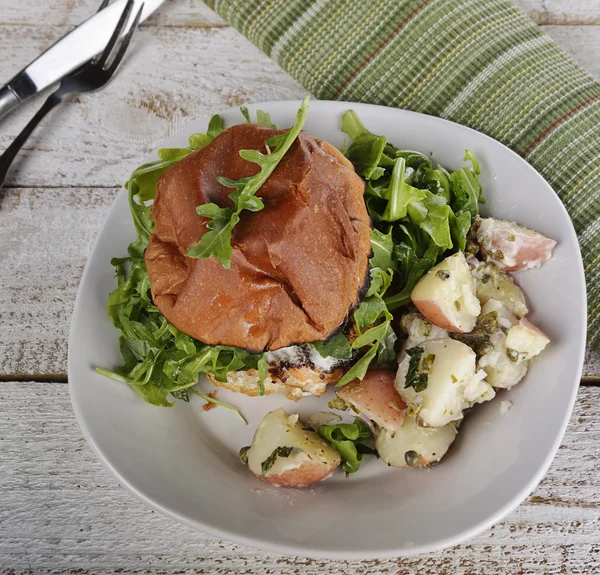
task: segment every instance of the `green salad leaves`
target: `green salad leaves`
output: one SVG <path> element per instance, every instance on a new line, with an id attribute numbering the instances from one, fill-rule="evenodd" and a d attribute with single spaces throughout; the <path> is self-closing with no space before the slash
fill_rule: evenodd
<path id="1" fill-rule="evenodd" d="M 356 472 L 359 468 L 363 460 L 364 455 L 374 453 L 374 450 L 367 445 L 367 441 L 373 436 L 368 425 L 361 419 L 357 417 L 353 424 L 343 423 L 332 425 L 320 425 L 318 428 L 318 434 L 340 453 L 342 460 L 341 468 L 348 474 Z"/>
<path id="2" fill-rule="evenodd" d="M 366 182 L 365 202 L 374 227 L 371 234 L 372 255 L 370 259 L 371 286 L 352 318 L 360 335 L 352 342 L 352 348 L 361 350 L 364 354 L 339 382 L 339 387 L 354 379 L 362 379 L 369 367 L 389 365 L 395 361 L 394 345 L 397 338 L 391 326 L 392 311 L 410 303 L 410 294 L 416 283 L 428 270 L 450 254 L 465 249 L 469 232 L 482 198 L 482 189 L 479 183 L 480 167 L 473 154 L 467 150 L 464 160 L 471 163 L 472 169 L 464 167 L 451 173 L 420 152 L 397 149 L 387 141 L 386 137 L 373 134 L 363 126 L 355 112 L 351 110 L 343 115 L 342 130 L 352 139 L 343 152 Z"/>

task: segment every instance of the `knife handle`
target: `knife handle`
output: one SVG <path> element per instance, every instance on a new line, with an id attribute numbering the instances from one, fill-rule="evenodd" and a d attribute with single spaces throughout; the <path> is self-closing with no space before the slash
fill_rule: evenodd
<path id="1" fill-rule="evenodd" d="M 0 89 L 0 118 L 1 118 L 13 109 L 19 104 L 19 100 L 13 92 L 8 86 L 6 86 Z"/>

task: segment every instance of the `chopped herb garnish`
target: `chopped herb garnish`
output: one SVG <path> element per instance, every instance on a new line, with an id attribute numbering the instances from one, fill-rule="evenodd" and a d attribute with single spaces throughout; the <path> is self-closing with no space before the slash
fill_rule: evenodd
<path id="1" fill-rule="evenodd" d="M 258 388 L 260 397 L 265 395 L 265 389 L 264 384 L 268 377 L 269 377 L 267 360 L 265 355 L 263 354 L 261 358 L 259 359 L 258 364 Z"/>
<path id="2" fill-rule="evenodd" d="M 428 384 L 428 374 L 429 368 L 425 373 L 421 368 L 421 358 L 424 352 L 424 348 L 420 347 L 414 347 L 406 350 L 406 352 L 410 357 L 408 369 L 405 382 L 405 388 L 409 388 L 412 387 L 417 393 L 426 389 Z"/>
<path id="3" fill-rule="evenodd" d="M 251 447 L 252 446 L 245 446 L 241 448 L 239 452 L 239 456 L 241 460 L 244 464 L 248 464 L 248 453 Z"/>
<path id="4" fill-rule="evenodd" d="M 271 454 L 268 458 L 261 463 L 261 468 L 263 476 L 271 469 L 275 462 L 278 457 L 288 458 L 291 453 L 294 447 L 289 447 L 277 447 Z"/>
<path id="5" fill-rule="evenodd" d="M 342 398 L 337 395 L 333 398 L 333 399 L 328 402 L 328 406 L 330 409 L 334 409 L 342 411 L 344 411 L 349 407 L 347 403 Z"/>

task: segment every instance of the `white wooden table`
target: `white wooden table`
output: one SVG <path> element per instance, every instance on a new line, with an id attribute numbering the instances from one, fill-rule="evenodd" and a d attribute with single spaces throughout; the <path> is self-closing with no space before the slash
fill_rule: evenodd
<path id="1" fill-rule="evenodd" d="M 581 390 L 569 429 L 549 473 L 531 497 L 507 519 L 463 546 L 419 558 L 355 562 L 327 561 L 283 557 L 223 541 L 196 532 L 155 514 L 123 490 L 95 459 L 82 436 L 71 409 L 66 381 L 67 338 L 72 308 L 80 276 L 91 246 L 121 183 L 151 148 L 195 118 L 246 102 L 300 98 L 305 90 L 198 0 L 170 0 L 141 29 L 134 50 L 115 81 L 105 90 L 64 105 L 43 123 L 20 156 L 0 197 L 0 573 L 182 573 L 315 574 L 582 573 L 600 573 L 600 356 L 588 351 Z M 70 28 L 92 14 L 100 0 L 0 0 L 0 84 Z M 600 0 L 518 0 L 518 4 L 582 65 L 600 78 Z M 0 124 L 0 150 L 9 144 L 40 100 Z"/>

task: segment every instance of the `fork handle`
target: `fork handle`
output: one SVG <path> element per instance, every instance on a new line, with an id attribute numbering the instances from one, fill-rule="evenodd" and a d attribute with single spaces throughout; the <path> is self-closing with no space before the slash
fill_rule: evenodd
<path id="1" fill-rule="evenodd" d="M 1 186 L 14 159 L 19 151 L 23 146 L 35 128 L 48 113 L 63 100 L 60 96 L 54 93 L 50 95 L 42 106 L 11 144 L 0 157 L 0 186 Z"/>

